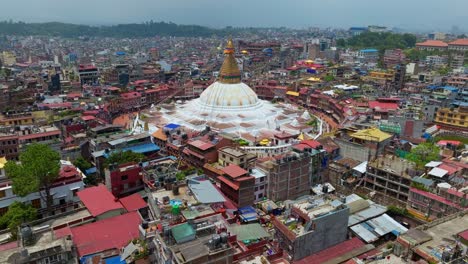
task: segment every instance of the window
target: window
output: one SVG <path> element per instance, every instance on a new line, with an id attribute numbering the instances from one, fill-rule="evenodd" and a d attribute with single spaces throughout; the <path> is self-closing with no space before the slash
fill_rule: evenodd
<path id="1" fill-rule="evenodd" d="M 78 189 L 74 189 L 76 190 L 72 190 L 73 196 L 76 197 L 77 195 Z"/>
<path id="2" fill-rule="evenodd" d="M 2 207 L 4 208 L 0 208 L 0 216 L 4 215 L 8 210 L 8 207 Z"/>
<path id="3" fill-rule="evenodd" d="M 263 186 L 260 186 L 260 190 L 263 190 L 265 187 L 265 185 L 261 185 Z"/>
<path id="4" fill-rule="evenodd" d="M 255 187 L 255 192 L 258 191 L 258 187 Z"/>
<path id="5" fill-rule="evenodd" d="M 265 181 L 265 177 L 261 177 L 260 180 L 260 182 L 264 182 Z"/>
<path id="6" fill-rule="evenodd" d="M 0 198 L 2 198 L 6 197 L 6 191 L 5 190 L 1 190 L 0 193 Z"/>
<path id="7" fill-rule="evenodd" d="M 232 163 L 233 159 L 232 156 L 231 158 L 230 156 L 229 159 Z"/>
<path id="8" fill-rule="evenodd" d="M 41 208 L 41 203 L 40 199 L 35 199 L 31 201 L 32 206 L 37 209 Z"/>
<path id="9" fill-rule="evenodd" d="M 122 175 L 121 178 L 122 181 L 128 180 L 128 175 Z"/>
<path id="10" fill-rule="evenodd" d="M 67 201 L 63 198 L 64 199 L 60 199 L 59 202 L 60 205 L 64 205 L 66 202 Z"/>

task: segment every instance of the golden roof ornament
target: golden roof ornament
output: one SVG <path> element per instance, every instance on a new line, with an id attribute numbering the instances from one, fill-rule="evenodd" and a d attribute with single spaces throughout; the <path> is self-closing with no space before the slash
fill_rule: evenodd
<path id="1" fill-rule="evenodd" d="M 233 41 L 230 37 L 224 50 L 225 58 L 219 73 L 219 77 L 218 81 L 222 83 L 230 84 L 234 84 L 242 82 L 241 81 L 241 74 L 236 60 L 234 56 L 235 52 Z"/>

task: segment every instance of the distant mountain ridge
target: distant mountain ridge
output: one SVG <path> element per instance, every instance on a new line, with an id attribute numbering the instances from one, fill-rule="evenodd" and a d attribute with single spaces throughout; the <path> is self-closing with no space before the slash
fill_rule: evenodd
<path id="1" fill-rule="evenodd" d="M 0 23 L 0 34 L 9 35 L 19 35 L 23 36 L 30 35 L 40 35 L 49 36 L 68 37 L 72 38 L 77 37 L 114 37 L 118 38 L 137 37 L 152 37 L 156 35 L 165 36 L 196 37 L 204 37 L 214 35 L 218 35 L 222 36 L 232 33 L 232 29 L 214 29 L 202 26 L 194 25 L 179 25 L 174 23 L 160 22 L 154 22 L 152 21 L 143 23 L 121 24 L 106 26 L 91 26 L 57 22 L 33 23 L 4 21 Z"/>

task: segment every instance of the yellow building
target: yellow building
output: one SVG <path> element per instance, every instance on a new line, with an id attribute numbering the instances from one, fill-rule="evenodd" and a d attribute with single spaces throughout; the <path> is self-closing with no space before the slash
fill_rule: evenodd
<path id="1" fill-rule="evenodd" d="M 33 115 L 29 114 L 16 114 L 10 116 L 0 115 L 0 125 L 3 126 L 9 126 L 26 125 L 30 125 L 34 124 L 35 120 Z"/>
<path id="2" fill-rule="evenodd" d="M 7 66 L 11 66 L 15 64 L 16 62 L 16 57 L 14 53 L 6 51 L 3 51 L 1 55 L 2 60 L 3 64 Z"/>
<path id="3" fill-rule="evenodd" d="M 466 107 L 452 108 L 442 108 L 437 111 L 436 119 L 435 121 L 440 124 L 442 125 L 446 125 L 454 127 L 462 128 L 463 130 L 467 130 L 468 128 L 468 107 L 464 106 Z"/>

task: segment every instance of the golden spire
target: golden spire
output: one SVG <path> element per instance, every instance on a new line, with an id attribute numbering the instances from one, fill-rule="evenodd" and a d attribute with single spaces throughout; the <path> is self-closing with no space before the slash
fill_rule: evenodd
<path id="1" fill-rule="evenodd" d="M 225 58 L 219 73 L 219 82 L 229 84 L 233 84 L 240 83 L 241 81 L 241 74 L 237 64 L 237 62 L 234 56 L 235 51 L 232 39 L 230 37 L 224 50 Z"/>

